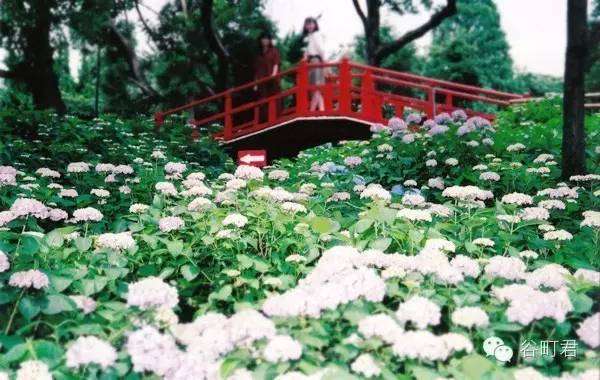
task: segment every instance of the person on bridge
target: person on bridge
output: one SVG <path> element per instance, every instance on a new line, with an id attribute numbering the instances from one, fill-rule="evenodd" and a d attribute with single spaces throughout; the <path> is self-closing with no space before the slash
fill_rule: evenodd
<path id="1" fill-rule="evenodd" d="M 264 32 L 258 37 L 259 51 L 254 61 L 254 80 L 258 80 L 263 78 L 272 77 L 274 79 L 261 82 L 260 84 L 254 86 L 255 91 L 257 91 L 259 99 L 264 99 L 277 94 L 280 92 L 280 82 L 277 76 L 280 68 L 280 55 L 279 51 L 274 45 L 272 35 L 268 32 Z M 263 121 L 267 118 L 267 113 L 268 105 L 265 104 L 260 107 L 260 120 Z M 276 112 L 279 113 L 279 108 L 280 100 L 276 101 Z"/>
<path id="2" fill-rule="evenodd" d="M 319 31 L 319 27 L 316 19 L 312 17 L 309 17 L 305 19 L 302 33 L 306 47 L 304 53 L 304 59 L 311 63 L 323 63 L 324 61 L 325 53 L 323 47 L 323 37 Z M 325 79 L 324 68 L 320 67 L 310 68 L 309 79 L 309 83 L 314 86 L 321 86 L 325 84 Z M 324 111 L 324 100 L 321 91 L 317 88 L 311 92 L 310 111 Z"/>

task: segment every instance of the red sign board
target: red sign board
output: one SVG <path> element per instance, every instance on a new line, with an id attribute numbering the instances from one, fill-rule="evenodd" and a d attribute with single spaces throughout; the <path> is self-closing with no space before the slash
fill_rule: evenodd
<path id="1" fill-rule="evenodd" d="M 266 166 L 267 162 L 267 155 L 266 150 L 238 150 L 237 161 L 238 165 L 248 165 L 258 167 L 262 167 Z"/>

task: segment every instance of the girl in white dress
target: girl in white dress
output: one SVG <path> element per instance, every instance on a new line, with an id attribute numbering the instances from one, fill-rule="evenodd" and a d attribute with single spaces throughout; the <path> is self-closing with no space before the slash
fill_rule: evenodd
<path id="1" fill-rule="evenodd" d="M 323 47 L 323 40 L 316 18 L 309 17 L 304 20 L 303 32 L 304 40 L 306 47 L 304 53 L 304 58 L 310 63 L 320 63 L 324 62 L 325 53 Z M 310 111 L 324 111 L 324 101 L 321 91 L 317 89 L 311 92 Z M 310 68 L 309 79 L 310 84 L 319 86 L 325 83 L 324 68 Z"/>

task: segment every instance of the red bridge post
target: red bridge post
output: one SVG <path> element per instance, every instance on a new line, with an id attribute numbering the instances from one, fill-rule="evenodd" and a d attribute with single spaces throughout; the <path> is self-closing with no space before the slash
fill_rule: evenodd
<path id="1" fill-rule="evenodd" d="M 344 57 L 341 61 L 339 65 L 339 93 L 339 110 L 341 114 L 349 114 L 351 111 L 351 83 L 352 79 L 351 74 L 351 70 L 348 58 Z"/>
<path id="2" fill-rule="evenodd" d="M 365 69 L 363 75 L 361 83 L 361 112 L 363 117 L 367 120 L 374 120 L 376 116 L 374 113 L 374 98 L 373 100 L 374 92 L 374 85 L 372 73 L 371 69 Z"/>
<path id="3" fill-rule="evenodd" d="M 308 64 L 306 60 L 302 60 L 299 64 L 296 73 L 296 114 L 302 115 L 306 113 L 309 109 L 308 88 L 309 83 L 308 72 Z"/>

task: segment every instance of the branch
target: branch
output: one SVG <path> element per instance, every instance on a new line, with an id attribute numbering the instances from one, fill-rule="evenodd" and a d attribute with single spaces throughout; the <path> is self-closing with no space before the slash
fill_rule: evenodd
<path id="1" fill-rule="evenodd" d="M 6 70 L 0 69 L 0 78 L 11 79 L 16 79 L 20 77 L 17 72 L 13 71 Z"/>
<path id="2" fill-rule="evenodd" d="M 139 60 L 132 46 L 130 45 L 128 40 L 121 34 L 116 25 L 114 20 L 111 20 L 109 28 L 110 33 L 117 45 L 119 49 L 126 59 L 131 73 L 133 82 L 140 87 L 145 94 L 156 96 L 159 94 L 148 83 L 141 69 Z"/>
<path id="3" fill-rule="evenodd" d="M 135 5 L 136 11 L 144 29 L 153 41 L 153 42 L 159 39 L 159 37 L 157 34 L 147 23 L 141 12 L 139 0 L 135 0 Z"/>
<path id="4" fill-rule="evenodd" d="M 208 44 L 213 51 L 219 58 L 219 60 L 228 61 L 230 57 L 229 52 L 225 48 L 220 38 L 214 28 L 212 17 L 213 9 L 213 0 L 203 0 L 202 5 L 202 22 L 204 30 L 205 35 L 207 39 Z"/>
<path id="5" fill-rule="evenodd" d="M 440 10 L 433 14 L 429 20 L 420 26 L 406 33 L 396 40 L 392 42 L 382 46 L 377 50 L 376 55 L 379 61 L 415 40 L 421 37 L 431 30 L 440 25 L 443 20 L 457 13 L 456 0 L 447 0 L 447 4 Z"/>
<path id="6" fill-rule="evenodd" d="M 359 0 L 352 0 L 354 7 L 364 26 L 366 27 L 368 20 L 367 22 L 367 18 L 358 1 Z"/>
<path id="7" fill-rule="evenodd" d="M 227 86 L 227 81 L 228 69 L 230 65 L 230 54 L 224 46 L 217 32 L 214 27 L 213 20 L 213 0 L 203 0 L 201 11 L 202 20 L 201 20 L 204 31 L 204 33 L 210 48 L 217 56 L 219 62 L 219 66 L 216 81 L 218 90 L 224 90 Z"/>

